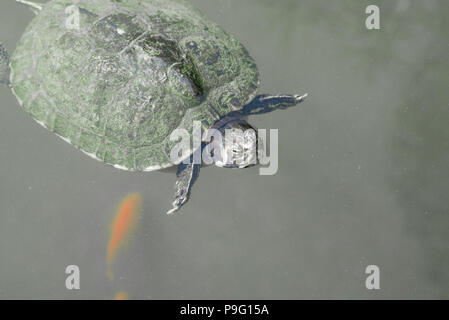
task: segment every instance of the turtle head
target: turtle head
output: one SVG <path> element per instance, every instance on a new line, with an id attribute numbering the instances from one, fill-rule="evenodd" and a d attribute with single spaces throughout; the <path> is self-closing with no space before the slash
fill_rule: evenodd
<path id="1" fill-rule="evenodd" d="M 221 141 L 216 149 L 219 153 L 214 162 L 216 166 L 227 168 L 246 168 L 251 167 L 257 164 L 258 148 L 263 145 L 259 141 L 257 130 L 246 122 L 245 120 L 238 118 L 232 118 L 224 120 L 217 128 L 221 134 Z"/>

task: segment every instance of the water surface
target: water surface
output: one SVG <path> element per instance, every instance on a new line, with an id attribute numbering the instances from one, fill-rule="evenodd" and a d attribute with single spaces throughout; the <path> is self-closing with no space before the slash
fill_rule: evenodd
<path id="1" fill-rule="evenodd" d="M 449 91 L 448 42 L 449 4 L 443 0 L 348 1 L 300 0 L 191 0 L 193 4 L 243 42 L 258 64 L 261 76 L 261 92 L 310 93 L 309 100 L 297 108 L 251 118 L 251 123 L 260 128 L 279 128 L 279 172 L 273 176 L 259 176 L 257 168 L 234 170 L 209 167 L 202 170 L 191 199 L 179 215 L 165 216 L 173 194 L 174 175 L 167 173 L 127 173 L 93 160 L 41 127 L 25 113 L 7 88 L 0 88 L 0 299 L 21 298 L 113 298 L 116 292 L 126 291 L 131 298 L 308 298 L 449 298 L 449 217 L 447 196 L 449 189 Z M 120 200 L 132 191 L 142 194 L 144 211 L 133 241 L 115 260 L 115 282 L 110 282 L 105 272 L 106 250 L 110 224 Z M 12 1 L 0 1 L 0 39 L 11 52 L 34 13 Z M 381 29 L 374 31 L 365 29 L 365 7 L 375 3 L 381 8 Z M 372 263 L 381 269 L 381 290 L 370 291 L 365 288 L 365 267 Z M 65 288 L 65 267 L 72 264 L 78 265 L 81 273 L 81 290 L 69 291 Z"/>

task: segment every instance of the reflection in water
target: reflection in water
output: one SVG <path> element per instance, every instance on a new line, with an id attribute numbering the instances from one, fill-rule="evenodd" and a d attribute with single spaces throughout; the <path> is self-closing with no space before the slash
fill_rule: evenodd
<path id="1" fill-rule="evenodd" d="M 379 114 L 387 119 L 388 109 L 392 110 L 392 127 L 386 130 L 388 167 L 384 172 L 392 192 L 402 212 L 393 213 L 403 217 L 402 224 L 407 233 L 418 243 L 423 258 L 412 262 L 416 266 L 422 266 L 428 288 L 421 287 L 420 296 L 449 298 L 449 237 L 449 204 L 447 200 L 449 189 L 449 75 L 447 33 L 449 29 L 449 4 L 443 0 L 419 1 L 408 0 L 386 1 L 375 1 L 381 10 L 381 30 L 367 33 L 363 23 L 364 8 L 373 1 L 309 1 L 283 0 L 281 5 L 276 0 L 259 0 L 272 14 L 267 22 L 275 26 L 281 26 L 283 31 L 280 41 L 283 52 L 296 52 L 289 49 L 301 34 L 305 46 L 309 36 L 334 35 L 341 43 L 335 50 L 344 49 L 348 59 L 352 59 L 354 70 L 364 73 L 364 86 L 384 87 L 378 83 L 396 79 L 389 88 L 385 87 L 384 96 L 389 96 L 388 107 L 378 106 Z M 415 276 L 420 278 L 423 274 L 415 272 Z M 314 34 L 312 29 L 319 30 L 320 34 Z M 340 64 L 344 59 L 333 61 Z"/>
<path id="2" fill-rule="evenodd" d="M 284 48 L 289 48 L 298 40 L 307 45 L 309 37 L 313 36 L 312 30 L 325 29 L 327 35 L 337 37 L 344 47 L 348 57 L 353 56 L 354 61 L 359 67 L 368 69 L 367 75 L 370 75 L 374 67 L 386 66 L 390 63 L 401 63 L 402 57 L 396 54 L 394 49 L 397 38 L 403 30 L 404 23 L 407 23 L 404 12 L 410 5 L 410 0 L 385 1 L 375 1 L 381 11 L 381 30 L 368 33 L 364 22 L 366 6 L 373 4 L 371 0 L 357 1 L 346 0 L 340 1 L 317 0 L 313 1 L 283 0 L 281 6 L 277 0 L 260 0 L 261 4 L 269 8 L 272 14 L 267 22 L 275 26 L 281 25 L 283 32 L 280 38 L 280 42 Z M 419 10 L 427 8 L 425 4 L 417 4 L 419 8 L 413 8 Z M 301 33 L 298 32 L 298 25 L 302 28 Z"/>
<path id="3" fill-rule="evenodd" d="M 122 291 L 120 292 L 119 292 L 115 295 L 114 300 L 129 300 L 129 296 L 127 292 Z"/>
<path id="4" fill-rule="evenodd" d="M 420 19 L 419 30 L 432 30 L 426 34 L 428 46 L 416 63 L 410 63 L 410 80 L 404 90 L 404 101 L 396 116 L 397 130 L 391 146 L 394 167 L 392 177 L 394 189 L 406 212 L 407 230 L 419 240 L 424 252 L 428 280 L 433 283 L 435 293 L 441 297 L 449 298 L 449 278 L 447 270 L 449 263 L 449 246 L 447 234 L 449 229 L 449 204 L 448 200 L 449 184 L 449 71 L 447 60 L 448 49 L 447 42 L 447 33 L 449 29 L 449 7 L 447 2 L 422 2 L 423 10 L 427 9 L 432 15 L 433 19 Z"/>
<path id="5" fill-rule="evenodd" d="M 261 74 L 261 93 L 310 92 L 307 106 L 250 119 L 259 128 L 279 128 L 279 172 L 276 176 L 260 177 L 253 171 L 205 170 L 197 201 L 186 208 L 185 214 L 169 220 L 164 214 L 146 215 L 141 220 L 143 232 L 137 234 L 136 247 L 120 253 L 132 257 L 126 261 L 126 272 L 112 282 L 97 282 L 105 273 L 105 258 L 98 259 L 98 253 L 105 251 L 105 238 L 111 237 L 106 251 L 109 277 L 118 251 L 135 227 L 142 203 L 141 195 L 128 196 L 121 205 L 108 235 L 104 224 L 111 218 L 105 209 L 117 194 L 126 194 L 132 189 L 144 195 L 157 213 L 171 200 L 172 178 L 164 174 L 127 174 L 90 160 L 29 121 L 9 89 L 1 88 L 0 144 L 3 150 L 0 167 L 0 299 L 50 297 L 72 299 L 74 294 L 57 281 L 67 262 L 79 264 L 84 276 L 80 297 L 110 298 L 123 289 L 138 298 L 284 299 L 289 298 L 449 298 L 448 194 L 449 188 L 449 91 L 448 51 L 449 7 L 447 0 L 375 0 L 381 11 L 381 30 L 369 31 L 364 28 L 365 10 L 372 0 L 188 0 L 241 40 L 257 61 Z M 0 1 L 0 38 L 11 52 L 34 15 L 11 1 Z M 377 264 L 381 271 L 381 290 L 374 292 L 365 289 L 365 269 L 368 264 Z"/>
<path id="6" fill-rule="evenodd" d="M 141 195 L 137 193 L 134 193 L 129 195 L 123 200 L 118 209 L 117 214 L 112 223 L 110 238 L 107 249 L 107 268 L 108 276 L 111 280 L 113 278 L 112 269 L 112 265 L 115 259 L 118 249 L 124 246 L 124 245 L 135 228 L 142 210 L 142 199 Z"/>

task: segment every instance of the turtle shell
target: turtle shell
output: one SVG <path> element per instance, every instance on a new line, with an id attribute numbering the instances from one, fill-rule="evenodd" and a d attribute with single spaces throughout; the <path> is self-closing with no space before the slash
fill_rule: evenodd
<path id="1" fill-rule="evenodd" d="M 11 59 L 11 87 L 21 105 L 41 124 L 92 157 L 125 170 L 150 171 L 171 166 L 170 151 L 177 142 L 169 140 L 174 129 L 186 129 L 191 135 L 194 120 L 201 121 L 203 128 L 211 128 L 216 121 L 228 113 L 241 107 L 254 97 L 259 82 L 256 65 L 242 44 L 186 2 L 179 0 L 81 0 L 74 6 L 72 0 L 52 0 L 47 3 L 26 29 Z M 78 26 L 76 13 L 80 13 Z"/>

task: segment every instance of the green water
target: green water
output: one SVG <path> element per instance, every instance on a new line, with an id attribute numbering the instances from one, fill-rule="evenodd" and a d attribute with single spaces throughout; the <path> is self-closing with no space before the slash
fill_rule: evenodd
<path id="1" fill-rule="evenodd" d="M 127 291 L 131 298 L 308 298 L 449 298 L 449 214 L 447 196 L 449 192 L 449 66 L 447 62 L 449 21 L 449 2 L 442 0 L 347 1 L 295 0 L 191 0 L 193 4 L 243 42 L 258 64 L 261 76 L 261 92 L 310 93 L 308 101 L 297 108 L 251 118 L 250 122 L 260 128 L 279 128 L 279 172 L 273 176 L 260 176 L 257 168 L 234 170 L 210 167 L 203 169 L 190 201 L 179 215 L 165 216 L 170 207 L 175 176 L 168 173 L 126 173 L 93 160 L 41 127 L 25 113 L 7 88 L 0 88 L 0 298 L 57 298 L 68 299 L 113 297 L 117 291 Z M 105 264 L 109 227 L 118 203 L 130 192 L 140 192 L 144 200 L 144 212 L 132 241 L 117 257 L 114 282 L 107 278 Z M 0 1 L 0 39 L 11 52 L 34 13 L 12 1 Z M 366 30 L 365 7 L 376 3 L 381 9 L 381 30 Z M 80 267 L 81 290 L 66 290 L 64 269 L 72 263 Z M 372 264 L 380 267 L 380 290 L 366 290 L 365 285 L 365 268 Z"/>

